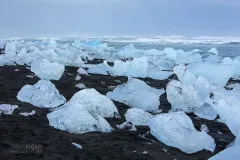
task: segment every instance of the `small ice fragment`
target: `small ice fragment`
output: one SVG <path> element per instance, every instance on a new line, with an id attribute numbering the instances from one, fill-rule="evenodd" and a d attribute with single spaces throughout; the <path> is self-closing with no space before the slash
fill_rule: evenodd
<path id="1" fill-rule="evenodd" d="M 77 71 L 78 73 L 84 75 L 88 75 L 87 71 L 82 68 L 79 68 Z"/>
<path id="2" fill-rule="evenodd" d="M 240 146 L 232 146 L 234 147 L 229 147 L 226 149 L 220 152 L 214 156 L 208 159 L 209 160 L 239 160 L 240 154 Z"/>
<path id="3" fill-rule="evenodd" d="M 143 154 L 147 154 L 148 152 L 147 151 L 143 151 Z"/>
<path id="4" fill-rule="evenodd" d="M 200 130 L 205 132 L 208 133 L 209 132 L 208 128 L 206 124 L 202 124 Z"/>
<path id="5" fill-rule="evenodd" d="M 3 114 L 7 115 L 11 115 L 16 108 L 18 108 L 18 106 L 16 105 L 4 104 L 0 104 L 0 115 Z"/>
<path id="6" fill-rule="evenodd" d="M 13 70 L 17 72 L 20 70 L 18 69 Z"/>
<path id="7" fill-rule="evenodd" d="M 85 89 L 86 87 L 83 83 L 79 83 L 74 86 L 80 89 Z"/>
<path id="8" fill-rule="evenodd" d="M 79 81 L 81 78 L 80 74 L 79 76 L 78 74 L 75 78 L 76 81 Z"/>
<path id="9" fill-rule="evenodd" d="M 119 84 L 122 83 L 120 80 L 114 80 L 114 82 L 119 83 Z"/>
<path id="10" fill-rule="evenodd" d="M 33 115 L 37 112 L 34 110 L 30 111 L 32 112 L 23 112 L 19 113 L 20 115 L 27 116 Z"/>
<path id="11" fill-rule="evenodd" d="M 165 152 L 169 151 L 165 148 L 162 148 L 163 153 L 164 152 Z"/>
<path id="12" fill-rule="evenodd" d="M 117 87 L 115 86 L 108 86 L 108 89 L 111 90 L 115 89 Z"/>
<path id="13" fill-rule="evenodd" d="M 122 129 L 128 131 L 137 131 L 136 126 L 135 128 L 135 124 L 134 126 L 132 122 L 125 122 L 119 125 L 115 125 L 120 129 Z"/>
<path id="14" fill-rule="evenodd" d="M 82 148 L 82 146 L 81 145 L 76 143 L 72 143 L 74 146 L 81 150 Z"/>
<path id="15" fill-rule="evenodd" d="M 31 78 L 35 77 L 31 75 L 26 75 L 26 77 Z"/>
<path id="16" fill-rule="evenodd" d="M 105 85 L 105 82 L 103 81 L 100 82 L 102 83 L 100 84 Z"/>

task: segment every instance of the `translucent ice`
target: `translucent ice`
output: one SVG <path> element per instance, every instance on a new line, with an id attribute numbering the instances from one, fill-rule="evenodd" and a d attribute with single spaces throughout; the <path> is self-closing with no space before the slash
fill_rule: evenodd
<path id="1" fill-rule="evenodd" d="M 56 110 L 52 112 L 47 114 L 47 118 L 48 118 L 50 126 L 52 126 L 55 128 L 72 133 L 81 134 L 87 132 L 99 131 L 102 132 L 111 132 L 112 130 L 111 126 L 109 124 L 104 118 L 90 110 L 87 109 L 81 104 L 74 103 L 76 104 L 71 104 L 65 107 Z"/>
<path id="2" fill-rule="evenodd" d="M 51 62 L 46 59 L 40 59 L 32 62 L 31 67 L 31 71 L 35 73 L 39 78 L 47 80 L 59 80 L 61 77 L 65 69 L 65 66 L 55 62 Z"/>
<path id="3" fill-rule="evenodd" d="M 165 47 L 164 52 L 167 56 L 167 58 L 169 58 L 171 60 L 175 61 L 176 60 L 178 55 L 176 51 L 172 48 L 166 48 Z"/>
<path id="4" fill-rule="evenodd" d="M 195 110 L 198 110 L 205 102 L 205 101 L 209 94 L 210 90 L 210 86 L 208 82 L 202 77 L 199 77 L 197 80 L 192 82 L 194 84 L 184 84 L 178 81 L 174 80 L 171 81 L 167 86 L 166 90 L 167 94 L 167 98 L 168 100 L 171 105 L 172 110 L 181 110 L 187 112 L 191 112 Z"/>
<path id="5" fill-rule="evenodd" d="M 79 83 L 74 86 L 80 89 L 83 89 L 87 87 L 82 83 Z"/>
<path id="6" fill-rule="evenodd" d="M 19 113 L 20 115 L 25 116 L 30 116 L 35 114 L 36 112 L 37 111 L 33 110 L 30 112 L 23 112 Z"/>
<path id="7" fill-rule="evenodd" d="M 191 154 L 199 151 L 204 149 L 208 150 L 212 152 L 215 150 L 215 143 L 213 138 L 206 133 L 204 132 L 200 132 L 195 129 L 193 124 L 190 118 L 183 112 L 171 112 L 173 113 L 161 114 L 157 115 L 153 118 L 150 120 L 149 125 L 150 129 L 150 133 L 154 136 L 160 141 L 169 146 L 171 146 L 177 148 L 186 153 Z"/>
<path id="8" fill-rule="evenodd" d="M 129 79 L 127 83 L 117 86 L 112 92 L 108 92 L 106 96 L 112 99 L 126 104 L 130 106 L 130 107 L 139 108 L 145 111 L 154 111 L 158 109 L 160 104 L 159 97 L 160 96 L 164 93 L 164 90 L 162 89 L 156 89 L 149 86 L 144 82 L 140 80 L 136 79 L 132 78 L 134 79 Z"/>
<path id="9" fill-rule="evenodd" d="M 229 65 L 209 63 L 196 63 L 188 65 L 187 69 L 191 72 L 198 77 L 200 76 L 204 77 L 207 81 L 214 85 L 218 86 L 223 87 L 227 84 L 228 80 L 233 76 L 233 71 L 234 73 L 233 67 Z"/>
<path id="10" fill-rule="evenodd" d="M 145 77 L 147 76 L 147 72 L 148 66 L 147 57 L 143 56 L 145 57 L 139 58 L 135 58 L 131 61 L 128 61 L 124 62 L 120 60 L 118 60 L 114 61 L 114 65 L 111 69 L 110 73 L 112 74 L 110 75 L 124 76 L 141 77 Z"/>
<path id="11" fill-rule="evenodd" d="M 212 106 L 207 103 L 206 103 L 200 107 L 195 109 L 194 114 L 201 118 L 203 118 L 209 120 L 213 120 L 217 117 L 217 113 L 215 111 L 212 107 Z"/>
<path id="12" fill-rule="evenodd" d="M 103 117 L 107 117 L 108 118 L 113 117 L 116 115 L 118 115 L 118 111 L 116 107 L 112 101 L 107 97 L 106 96 L 101 94 L 94 89 L 84 89 L 74 94 L 73 97 L 62 107 L 66 107 L 74 105 L 81 105 L 86 109 L 95 113 Z"/>
<path id="13" fill-rule="evenodd" d="M 23 102 L 31 103 L 33 105 L 42 108 L 53 108 L 58 106 L 66 102 L 66 98 L 65 100 L 64 96 L 60 95 L 58 91 L 55 87 L 50 81 L 44 80 L 39 80 L 36 84 L 32 85 L 26 85 L 18 92 L 17 99 Z"/>
<path id="14" fill-rule="evenodd" d="M 218 52 L 216 48 L 213 48 L 211 49 L 207 52 L 214 53 L 216 55 L 218 55 Z"/>
<path id="15" fill-rule="evenodd" d="M 0 115 L 3 114 L 7 115 L 11 115 L 16 108 L 18 108 L 18 106 L 16 105 L 4 104 L 0 104 Z"/>
<path id="16" fill-rule="evenodd" d="M 240 146 L 234 146 L 232 147 L 228 147 L 228 148 L 224 150 L 212 157 L 207 160 L 239 160 L 240 154 Z"/>
<path id="17" fill-rule="evenodd" d="M 140 109 L 136 108 L 130 108 L 132 109 L 128 109 L 128 110 L 125 114 L 125 118 L 127 122 L 132 122 L 134 126 L 135 125 L 141 125 L 146 126 L 151 118 L 153 118 L 153 115 Z"/>
<path id="18" fill-rule="evenodd" d="M 235 88 L 235 87 L 231 90 L 227 90 L 223 88 L 218 88 L 216 87 L 211 90 L 212 96 L 206 100 L 213 108 L 220 117 L 222 121 L 226 124 L 233 134 L 237 136 L 238 133 L 240 129 L 240 116 L 239 118 L 240 110 L 240 96 L 238 88 Z"/>
<path id="19" fill-rule="evenodd" d="M 113 117 L 118 114 L 118 110 L 114 104 L 110 99 L 105 96 L 100 94 L 94 89 L 84 89 L 74 94 L 74 96 L 64 105 L 53 112 L 48 114 L 47 116 L 49 120 L 50 125 L 58 129 L 74 133 L 82 134 L 81 133 L 97 131 L 104 132 L 108 132 L 113 131 L 111 127 L 108 123 L 103 117 Z"/>
<path id="20" fill-rule="evenodd" d="M 80 68 L 76 71 L 80 74 L 87 75 L 88 74 L 87 71 L 86 71 L 82 68 Z"/>
<path id="21" fill-rule="evenodd" d="M 87 70 L 87 72 L 93 74 L 97 74 L 108 75 L 109 67 L 103 63 L 95 65 L 94 65 Z"/>

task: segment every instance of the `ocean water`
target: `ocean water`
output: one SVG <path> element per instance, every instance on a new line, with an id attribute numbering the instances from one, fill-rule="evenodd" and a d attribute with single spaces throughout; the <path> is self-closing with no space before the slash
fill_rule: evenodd
<path id="1" fill-rule="evenodd" d="M 176 50 L 181 49 L 185 51 L 190 51 L 194 49 L 198 49 L 205 52 L 206 51 L 210 50 L 210 49 L 215 47 L 218 51 L 219 55 L 223 57 L 233 57 L 240 56 L 240 43 L 236 43 L 220 44 L 178 44 L 172 43 L 162 44 L 158 44 L 140 43 L 131 43 L 134 44 L 135 48 L 140 49 L 148 50 L 151 49 L 164 50 L 164 48 L 169 47 L 170 47 Z M 119 49 L 125 46 L 131 44 L 129 43 L 110 42 L 107 42 L 109 46 L 112 46 L 116 48 L 114 49 Z"/>

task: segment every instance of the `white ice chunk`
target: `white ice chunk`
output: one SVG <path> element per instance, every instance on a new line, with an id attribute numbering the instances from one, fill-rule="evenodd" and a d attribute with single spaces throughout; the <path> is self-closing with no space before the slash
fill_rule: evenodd
<path id="1" fill-rule="evenodd" d="M 79 83 L 74 86 L 80 89 L 85 89 L 86 87 L 83 83 Z"/>
<path id="2" fill-rule="evenodd" d="M 72 145 L 73 145 L 79 149 L 82 149 L 82 146 L 81 145 L 76 143 L 72 143 Z"/>
<path id="3" fill-rule="evenodd" d="M 101 94 L 94 89 L 84 89 L 74 94 L 73 97 L 62 107 L 66 107 L 74 105 L 80 105 L 90 111 L 93 111 L 94 113 L 99 115 L 103 117 L 107 117 L 108 118 L 113 117 L 116 115 L 118 115 L 118 111 L 116 107 L 112 101 L 107 97 L 106 96 Z"/>
<path id="4" fill-rule="evenodd" d="M 108 75 L 109 67 L 107 66 L 103 63 L 95 65 L 94 65 L 90 67 L 87 71 L 88 73 L 95 74 Z"/>
<path id="5" fill-rule="evenodd" d="M 7 115 L 11 115 L 16 108 L 18 108 L 18 106 L 16 105 L 4 104 L 0 104 L 0 115 L 3 114 Z"/>
<path id="6" fill-rule="evenodd" d="M 117 51 L 117 56 L 118 56 L 123 59 L 124 57 L 124 59 L 127 58 L 138 58 L 143 56 L 143 51 L 140 50 L 135 48 L 133 44 L 129 44 L 131 45 L 126 46 L 123 48 L 118 52 Z"/>
<path id="7" fill-rule="evenodd" d="M 147 75 L 147 70 L 148 66 L 147 57 L 143 56 L 145 57 L 138 58 L 134 58 L 132 61 L 128 61 L 124 62 L 120 60 L 118 60 L 114 61 L 114 65 L 111 69 L 110 73 L 112 74 L 110 75 L 123 76 L 141 77 L 146 77 Z"/>
<path id="8" fill-rule="evenodd" d="M 205 101 L 209 94 L 210 90 L 210 86 L 208 82 L 202 77 L 200 77 L 193 83 L 195 84 L 182 84 L 181 82 L 174 80 L 171 81 L 167 86 L 166 93 L 167 91 L 167 98 L 169 102 L 171 105 L 172 110 L 181 110 L 187 112 L 191 112 L 198 109 L 199 108 L 205 103 Z"/>
<path id="9" fill-rule="evenodd" d="M 218 52 L 216 48 L 213 48 L 211 49 L 207 52 L 214 53 L 216 55 L 218 55 Z"/>
<path id="10" fill-rule="evenodd" d="M 36 84 L 32 85 L 26 85 L 18 92 L 17 99 L 23 102 L 31 103 L 33 105 L 42 108 L 53 108 L 58 106 L 66 102 L 66 98 L 65 100 L 64 96 L 60 95 L 58 91 L 55 87 L 50 81 L 44 80 L 39 80 Z"/>
<path id="11" fill-rule="evenodd" d="M 132 78 L 134 79 L 129 79 L 127 83 L 118 86 L 111 92 L 109 92 L 108 91 L 107 96 L 112 99 L 126 104 L 130 106 L 130 107 L 139 108 L 145 111 L 154 111 L 158 109 L 160 104 L 159 97 L 160 96 L 165 92 L 163 89 L 156 89 L 149 86 L 144 82 L 140 80 L 136 79 Z"/>
<path id="12" fill-rule="evenodd" d="M 79 76 L 78 74 L 75 78 L 76 81 L 79 81 L 81 78 L 80 74 Z"/>
<path id="13" fill-rule="evenodd" d="M 104 118 L 97 114 L 93 111 L 86 109 L 84 105 L 82 104 L 72 103 L 67 106 L 66 106 L 47 114 L 47 117 L 49 121 L 50 126 L 52 126 L 55 128 L 72 133 L 80 134 L 88 132 L 92 132 L 96 131 L 103 132 L 111 132 L 112 130 L 111 126 L 109 124 Z M 95 98 L 93 97 L 92 97 L 90 98 Z"/>
<path id="14" fill-rule="evenodd" d="M 228 148 L 224 150 L 212 157 L 207 160 L 239 160 L 240 154 L 240 146 L 234 146 L 232 147 L 228 147 Z"/>
<path id="15" fill-rule="evenodd" d="M 134 126 L 135 125 L 139 125 L 146 126 L 151 118 L 153 118 L 153 115 L 140 109 L 136 108 L 130 108 L 132 109 L 128 109 L 128 110 L 125 114 L 125 118 L 127 122 L 132 122 Z"/>
<path id="16" fill-rule="evenodd" d="M 201 76 L 203 77 L 210 83 L 217 86 L 223 87 L 227 84 L 228 80 L 232 77 L 233 73 L 233 67 L 229 65 L 220 64 L 206 63 L 196 63 L 188 65 L 187 69 L 191 72 L 198 77 Z"/>
<path id="17" fill-rule="evenodd" d="M 183 112 L 171 112 L 173 113 L 161 114 L 157 115 L 153 118 L 150 120 L 149 125 L 150 129 L 150 133 L 160 141 L 169 146 L 171 146 L 177 148 L 186 153 L 191 154 L 199 151 L 204 149 L 208 150 L 212 152 L 215 150 L 215 144 L 214 139 L 205 132 L 200 132 L 195 129 L 191 119 Z"/>
<path id="18" fill-rule="evenodd" d="M 225 57 L 223 60 L 223 64 L 225 64 L 230 65 L 234 63 L 232 59 L 229 57 Z"/>
<path id="19" fill-rule="evenodd" d="M 30 116 L 35 114 L 36 112 L 37 111 L 33 110 L 30 112 L 22 112 L 18 114 L 25 116 Z"/>
<path id="20" fill-rule="evenodd" d="M 217 117 L 217 113 L 215 111 L 212 107 L 212 106 L 207 103 L 206 103 L 200 107 L 195 109 L 194 114 L 201 118 L 203 118 L 209 120 L 213 120 Z"/>
<path id="21" fill-rule="evenodd" d="M 166 48 L 165 47 L 164 52 L 167 56 L 168 59 L 175 61 L 178 55 L 176 51 L 172 48 Z"/>
<path id="22" fill-rule="evenodd" d="M 83 68 L 79 68 L 77 71 L 79 74 L 86 75 L 88 74 L 87 71 L 86 72 Z"/>
<path id="23" fill-rule="evenodd" d="M 46 59 L 40 59 L 32 62 L 31 67 L 31 71 L 35 73 L 39 78 L 47 80 L 59 80 L 61 77 L 65 69 L 65 66 L 55 62 L 51 62 Z"/>
<path id="24" fill-rule="evenodd" d="M 162 71 L 156 68 L 149 68 L 148 71 L 147 77 L 149 77 L 155 79 L 161 80 L 168 79 L 173 73 L 174 72 L 168 71 Z"/>
<path id="25" fill-rule="evenodd" d="M 221 119 L 228 127 L 236 137 L 240 129 L 240 116 L 239 118 L 240 110 L 240 97 L 239 90 L 237 89 L 227 90 L 223 88 L 216 88 L 216 87 L 212 89 L 212 96 L 206 100 L 213 108 L 220 117 Z"/>

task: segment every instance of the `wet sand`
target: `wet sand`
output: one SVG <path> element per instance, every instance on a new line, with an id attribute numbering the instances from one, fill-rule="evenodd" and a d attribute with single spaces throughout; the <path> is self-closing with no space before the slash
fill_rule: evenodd
<path id="1" fill-rule="evenodd" d="M 154 137 L 148 134 L 149 127 L 138 127 L 138 132 L 132 132 L 120 130 L 115 126 L 125 121 L 124 114 L 129 107 L 121 103 L 114 102 L 117 107 L 122 118 L 120 119 L 106 119 L 115 130 L 110 133 L 101 133 L 97 132 L 81 134 L 73 134 L 55 129 L 49 125 L 46 115 L 51 110 L 35 107 L 30 104 L 18 101 L 16 97 L 19 90 L 26 84 L 35 84 L 39 79 L 24 66 L 5 66 L 0 68 L 0 103 L 12 104 L 19 105 L 12 115 L 0 115 L 0 160 L 38 160 L 42 159 L 57 160 L 99 160 L 170 160 L 205 160 L 221 151 L 235 138 L 231 133 L 225 124 L 214 121 L 202 120 L 193 114 L 189 114 L 196 128 L 200 130 L 201 124 L 206 124 L 209 130 L 209 134 L 214 138 L 217 146 L 214 153 L 205 150 L 194 154 L 188 155 L 175 148 L 169 147 L 155 139 Z M 52 81 L 61 94 L 68 100 L 80 89 L 76 88 L 74 84 L 83 83 L 89 88 L 94 88 L 101 93 L 105 94 L 109 91 L 108 86 L 115 86 L 120 85 L 113 80 L 119 80 L 123 83 L 127 81 L 127 77 L 115 77 L 99 75 L 93 75 L 87 76 L 81 75 L 82 79 L 78 81 L 75 80 L 78 68 L 72 67 L 66 67 L 64 74 L 59 81 Z M 12 153 L 10 150 L 12 144 L 40 144 L 44 149 L 37 153 L 30 151 L 23 153 Z M 170 79 L 176 76 L 172 76 L 169 80 L 159 81 L 161 80 L 143 79 L 149 85 L 158 88 L 165 88 Z M 166 98 L 166 93 L 160 97 L 161 103 L 161 108 L 165 113 L 171 108 Z M 29 112 L 36 109 L 36 115 L 25 117 L 18 114 L 24 111 Z M 83 149 L 81 151 L 71 144 L 74 142 L 82 145 Z M 32 74 L 33 78 L 25 77 Z M 18 68 L 20 71 L 13 71 Z M 142 153 L 147 150 L 147 154 Z M 218 134 L 219 130 L 222 134 Z M 145 133 L 147 138 L 144 138 Z"/>

